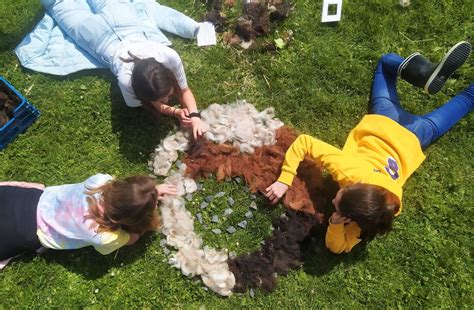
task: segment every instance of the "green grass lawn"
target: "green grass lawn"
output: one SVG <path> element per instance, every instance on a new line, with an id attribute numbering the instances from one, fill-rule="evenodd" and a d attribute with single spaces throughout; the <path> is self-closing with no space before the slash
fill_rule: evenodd
<path id="1" fill-rule="evenodd" d="M 397 219 L 392 233 L 346 255 L 331 255 L 324 247 L 322 233 L 307 243 L 304 266 L 279 279 L 277 291 L 267 294 L 257 290 L 252 298 L 248 293 L 224 298 L 205 290 L 200 280 L 187 278 L 167 264 L 158 233 L 145 236 L 135 246 L 121 249 L 115 254 L 103 256 L 88 248 L 74 251 L 49 251 L 40 255 L 26 255 L 15 261 L 0 274 L 0 308 L 72 308 L 93 307 L 106 308 L 208 308 L 215 309 L 248 308 L 470 308 L 474 304 L 473 239 L 473 200 L 474 115 L 470 114 L 426 151 L 427 159 L 405 185 L 404 210 Z M 244 98 L 260 109 L 274 106 L 278 117 L 288 125 L 341 147 L 350 129 L 366 114 L 372 75 L 378 58 L 384 53 L 396 52 L 405 57 L 417 50 L 433 60 L 439 59 L 458 40 L 474 41 L 474 2 L 470 0 L 418 0 L 406 9 L 399 6 L 397 0 L 344 1 L 342 21 L 335 25 L 320 24 L 321 0 L 294 0 L 295 10 L 285 22 L 278 26 L 279 33 L 292 29 L 295 38 L 288 47 L 276 53 L 250 52 L 218 45 L 210 48 L 198 48 L 194 42 L 172 37 L 173 45 L 183 59 L 189 83 L 201 109 L 213 103 L 225 103 Z M 113 76 L 106 70 L 87 71 L 61 78 L 33 72 L 22 68 L 13 52 L 14 48 L 44 14 L 38 0 L 2 0 L 0 4 L 0 73 L 27 97 L 42 113 L 37 122 L 0 153 L 0 180 L 28 180 L 53 185 L 79 182 L 100 171 L 120 177 L 139 173 L 148 174 L 147 163 L 150 153 L 175 126 L 170 119 L 156 124 L 143 111 L 130 109 L 125 106 Z M 413 113 L 426 113 L 443 103 L 474 81 L 474 55 L 447 84 L 441 93 L 431 97 L 401 81 L 398 89 L 402 104 Z M 270 210 L 262 209 L 245 231 L 231 237 L 216 238 L 203 228 L 205 243 L 241 253 L 258 247 L 259 241 L 270 232 L 271 219 L 281 213 L 282 209 Z M 204 180 L 206 191 L 197 195 L 197 199 L 225 188 L 244 206 L 251 202 L 242 185 L 235 183 L 219 184 L 212 180 Z M 177 1 L 163 0 L 161 4 L 168 4 L 197 19 L 203 15 L 204 9 L 198 1 L 184 0 Z"/>

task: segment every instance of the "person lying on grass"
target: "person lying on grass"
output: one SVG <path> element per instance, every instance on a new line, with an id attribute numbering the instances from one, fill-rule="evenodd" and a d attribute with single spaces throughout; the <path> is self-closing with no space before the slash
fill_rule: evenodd
<path id="1" fill-rule="evenodd" d="M 109 67 L 118 80 L 118 84 L 126 104 L 131 107 L 143 106 L 156 118 L 163 114 L 177 118 L 182 126 L 192 128 L 194 139 L 202 135 L 202 124 L 193 93 L 188 86 L 182 61 L 176 51 L 167 46 L 171 44 L 160 30 L 171 32 L 186 38 L 194 38 L 202 25 L 179 12 L 150 0 L 137 2 L 113 0 L 81 0 L 71 1 L 41 0 L 42 4 L 58 25 L 74 42 L 97 61 Z M 174 107 L 168 104 L 171 97 L 180 101 L 182 108 Z"/>
<path id="2" fill-rule="evenodd" d="M 330 251 L 337 253 L 348 252 L 363 239 L 372 240 L 375 236 L 386 234 L 391 230 L 394 217 L 400 213 L 402 206 L 402 187 L 410 175 L 418 168 L 425 158 L 422 150 L 445 133 L 474 108 L 474 82 L 468 88 L 434 111 L 420 116 L 410 114 L 401 107 L 396 88 L 397 74 L 413 85 L 424 88 L 427 93 L 434 94 L 440 90 L 449 76 L 461 65 L 465 62 L 471 51 L 471 45 L 467 42 L 459 42 L 447 53 L 439 64 L 435 65 L 418 53 L 412 54 L 406 60 L 395 54 L 383 55 L 378 63 L 374 76 L 371 94 L 371 114 L 365 116 L 349 135 L 342 150 L 307 135 L 300 135 L 289 148 L 285 156 L 281 174 L 277 181 L 267 188 L 265 195 L 275 204 L 285 193 L 291 185 L 299 164 L 307 155 L 323 165 L 340 187 L 332 202 L 336 208 L 330 219 L 326 235 L 326 245 Z"/>
<path id="3" fill-rule="evenodd" d="M 9 259 L 24 252 L 36 250 L 42 247 L 59 250 L 64 249 L 76 249 L 92 245 L 99 253 L 106 255 L 125 245 L 133 245 L 144 232 L 155 230 L 159 227 L 159 218 L 156 210 L 158 201 L 165 195 L 176 195 L 176 186 L 165 184 L 157 185 L 154 179 L 146 176 L 133 176 L 120 180 L 115 180 L 112 176 L 105 174 L 97 174 L 80 183 L 46 187 L 42 184 L 22 182 L 0 182 L 0 252 L 0 261 Z"/>

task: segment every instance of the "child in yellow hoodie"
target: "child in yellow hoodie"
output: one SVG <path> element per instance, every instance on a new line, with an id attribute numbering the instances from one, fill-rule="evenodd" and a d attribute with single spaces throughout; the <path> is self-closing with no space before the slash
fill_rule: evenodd
<path id="1" fill-rule="evenodd" d="M 282 197 L 291 185 L 300 161 L 307 155 L 323 165 L 341 187 L 332 201 L 336 210 L 329 220 L 329 225 L 326 235 L 326 246 L 334 253 L 348 252 L 363 239 L 370 240 L 391 230 L 394 217 L 400 213 L 402 206 L 402 187 L 410 175 L 418 168 L 425 158 L 422 150 L 446 132 L 474 108 L 474 83 L 441 107 L 430 113 L 420 116 L 410 114 L 400 106 L 396 88 L 397 74 L 415 86 L 422 87 L 429 94 L 437 93 L 451 74 L 465 62 L 471 51 L 471 45 L 467 42 L 459 42 L 449 50 L 440 63 L 434 65 L 417 52 L 405 59 L 395 54 L 383 55 L 378 63 L 373 82 L 371 96 L 371 114 L 365 116 L 361 121 L 350 133 L 342 150 L 307 135 L 300 135 L 287 151 L 280 176 L 277 181 L 266 189 L 266 195 L 274 204 Z"/>

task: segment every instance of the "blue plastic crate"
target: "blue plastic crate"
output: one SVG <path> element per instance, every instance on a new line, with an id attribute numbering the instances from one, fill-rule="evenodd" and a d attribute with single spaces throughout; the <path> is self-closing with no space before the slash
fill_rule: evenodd
<path id="1" fill-rule="evenodd" d="M 0 91 L 8 95 L 8 97 L 12 98 L 18 102 L 17 106 L 13 109 L 13 117 L 11 117 L 9 121 L 0 128 L 0 150 L 4 149 L 11 142 L 20 134 L 24 132 L 40 115 L 40 111 L 32 105 L 23 97 L 21 93 L 14 88 L 6 79 L 0 76 Z"/>

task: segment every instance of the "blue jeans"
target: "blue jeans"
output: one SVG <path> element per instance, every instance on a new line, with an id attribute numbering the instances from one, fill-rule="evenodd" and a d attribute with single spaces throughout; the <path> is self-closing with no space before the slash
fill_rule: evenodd
<path id="1" fill-rule="evenodd" d="M 425 149 L 433 142 L 445 133 L 474 108 L 474 83 L 470 84 L 468 88 L 454 97 L 442 106 L 432 112 L 422 115 L 413 115 L 403 109 L 400 104 L 396 88 L 397 76 L 397 72 L 399 65 L 403 62 L 403 58 L 396 54 L 387 54 L 382 56 L 377 65 L 373 80 L 371 95 L 371 113 L 387 116 L 401 125 L 416 135 L 423 149 Z"/>

